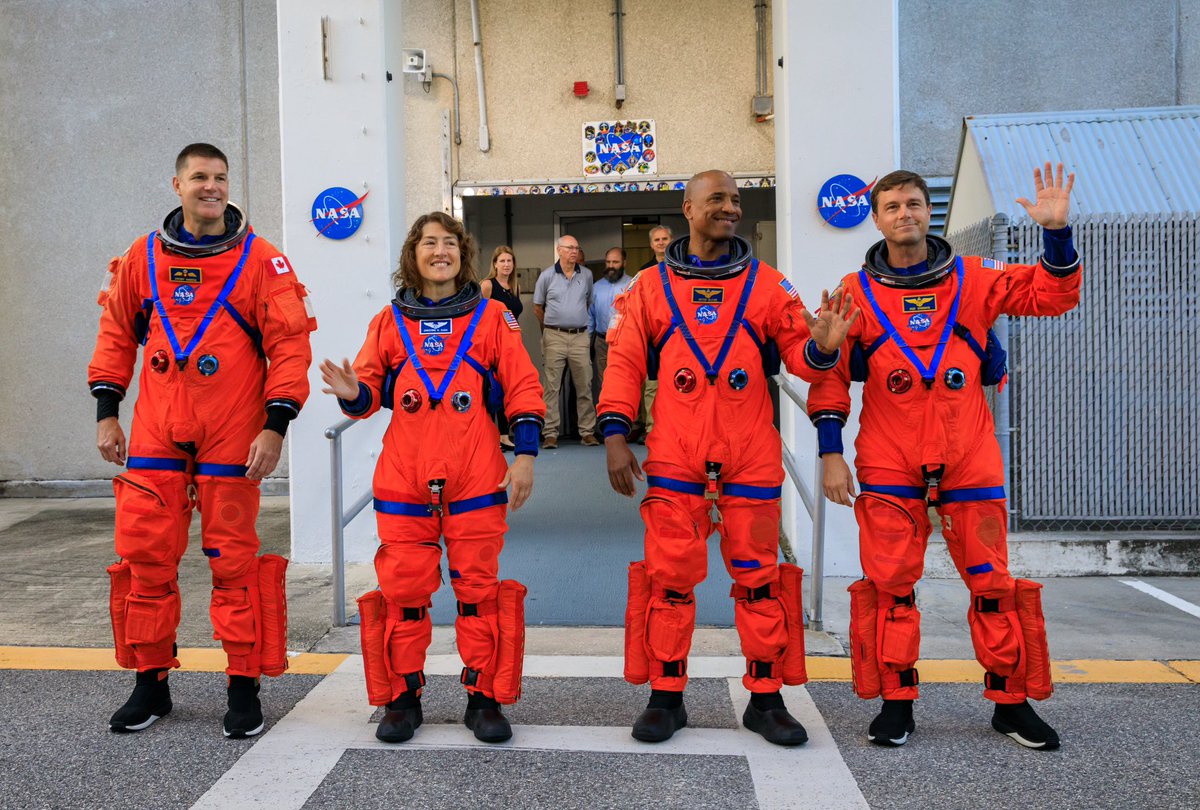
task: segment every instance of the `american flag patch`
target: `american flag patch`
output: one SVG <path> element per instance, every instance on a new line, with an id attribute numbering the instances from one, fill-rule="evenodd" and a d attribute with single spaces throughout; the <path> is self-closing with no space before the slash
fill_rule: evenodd
<path id="1" fill-rule="evenodd" d="M 799 300 L 799 293 L 787 278 L 782 278 L 779 284 L 787 293 L 791 298 Z"/>
<path id="2" fill-rule="evenodd" d="M 985 269 L 991 269 L 993 270 L 1004 271 L 1006 266 L 1004 262 L 991 258 L 983 257 L 985 258 L 981 258 L 981 266 Z"/>
<path id="3" fill-rule="evenodd" d="M 505 309 L 502 314 L 506 323 L 511 330 L 520 331 L 520 326 L 515 316 L 509 310 Z"/>

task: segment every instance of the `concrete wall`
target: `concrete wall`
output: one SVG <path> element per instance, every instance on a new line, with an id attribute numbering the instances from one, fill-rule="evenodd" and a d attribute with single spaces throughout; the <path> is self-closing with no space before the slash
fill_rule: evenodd
<path id="1" fill-rule="evenodd" d="M 457 75 L 460 90 L 462 145 L 455 148 L 455 179 L 465 181 L 581 178 L 580 129 L 583 121 L 622 118 L 656 120 L 659 174 L 688 175 L 713 166 L 730 171 L 771 171 L 774 165 L 773 124 L 754 122 L 750 104 L 755 91 L 755 16 L 752 2 L 734 5 L 716 0 L 626 0 L 624 29 L 627 100 L 619 111 L 614 105 L 615 41 L 611 2 L 567 3 L 556 0 L 479 3 L 491 150 L 480 152 L 478 99 L 469 0 L 414 0 L 405 4 L 405 46 L 424 48 L 435 72 Z M 410 221 L 423 212 L 441 207 L 441 110 L 452 106 L 453 92 L 448 81 L 436 79 L 427 95 L 415 77 L 405 77 Z M 574 81 L 588 81 L 591 93 L 580 100 L 571 93 Z"/>
<path id="2" fill-rule="evenodd" d="M 273 0 L 196 0 L 181 15 L 164 14 L 137 0 L 78 3 L 28 0 L 0 5 L 0 216 L 6 232 L 0 243 L 0 287 L 3 291 L 5 326 L 0 343 L 0 378 L 7 382 L 0 404 L 0 481 L 110 478 L 117 468 L 103 463 L 95 449 L 95 405 L 86 388 L 86 371 L 100 314 L 95 300 L 109 257 L 123 252 L 135 237 L 156 227 L 178 202 L 170 186 L 176 153 L 189 141 L 210 140 L 230 155 L 231 199 L 245 206 L 257 231 L 275 243 L 280 239 L 280 212 L 275 11 Z M 128 430 L 132 400 L 122 408 L 122 422 Z"/>
<path id="3" fill-rule="evenodd" d="M 899 36 L 902 164 L 908 169 L 932 175 L 953 175 L 962 117 L 977 114 L 1153 106 L 1200 102 L 1200 0 L 1093 0 L 1084 4 L 1070 0 L 1014 0 L 1002 3 L 955 0 L 906 0 L 900 3 Z"/>

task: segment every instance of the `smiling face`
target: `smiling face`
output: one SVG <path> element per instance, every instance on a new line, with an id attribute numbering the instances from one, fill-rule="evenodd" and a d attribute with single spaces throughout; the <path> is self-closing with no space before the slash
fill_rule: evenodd
<path id="1" fill-rule="evenodd" d="M 911 248 L 924 244 L 930 223 L 931 207 L 926 201 L 923 193 L 915 184 L 907 184 L 878 193 L 875 209 L 872 214 L 875 225 L 891 248 Z"/>
<path id="2" fill-rule="evenodd" d="M 227 164 L 219 158 L 191 155 L 171 183 L 180 199 L 183 211 L 184 226 L 193 236 L 220 235 L 225 231 L 224 215 L 228 200 L 229 181 Z"/>
<path id="3" fill-rule="evenodd" d="M 434 300 L 439 300 L 453 294 L 456 289 L 456 282 L 461 266 L 461 249 L 457 236 L 434 220 L 424 225 L 415 247 L 415 256 L 417 268 L 422 284 L 423 295 Z"/>
<path id="4" fill-rule="evenodd" d="M 651 232 L 650 243 L 651 248 L 654 252 L 656 257 L 661 260 L 670 241 L 670 232 L 663 228 L 658 228 Z"/>
<path id="5" fill-rule="evenodd" d="M 689 220 L 692 241 L 726 242 L 733 238 L 742 214 L 739 191 L 733 178 L 726 173 L 713 171 L 697 175 L 689 184 L 683 207 L 684 216 Z"/>

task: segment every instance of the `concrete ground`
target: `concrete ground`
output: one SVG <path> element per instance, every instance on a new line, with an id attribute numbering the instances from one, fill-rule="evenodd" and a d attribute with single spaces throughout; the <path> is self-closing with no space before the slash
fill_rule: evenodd
<path id="1" fill-rule="evenodd" d="M 917 707 L 918 730 L 904 749 L 883 749 L 867 744 L 864 731 L 876 707 L 852 696 L 844 652 L 849 580 L 826 580 L 825 633 L 808 633 L 810 684 L 784 689 L 788 705 L 809 729 L 810 743 L 799 749 L 776 749 L 738 726 L 745 699 L 736 633 L 718 619 L 697 630 L 690 666 L 689 727 L 658 747 L 635 742 L 627 733 L 649 690 L 622 680 L 620 612 L 622 575 L 601 580 L 594 614 L 580 613 L 575 624 L 536 624 L 578 596 L 579 579 L 538 571 L 528 584 L 546 595 L 531 606 L 523 700 L 506 710 L 515 727 L 514 740 L 499 746 L 480 745 L 460 723 L 464 701 L 453 647 L 452 594 L 438 593 L 424 702 L 426 722 L 410 744 L 386 747 L 372 736 L 379 713 L 365 702 L 356 627 L 331 628 L 329 567 L 293 565 L 289 570 L 289 648 L 298 654 L 290 674 L 263 682 L 267 732 L 249 741 L 225 741 L 218 730 L 224 702 L 221 658 L 207 618 L 209 575 L 195 537 L 182 566 L 184 668 L 172 675 L 173 714 L 138 735 L 111 735 L 106 720 L 127 695 L 133 678 L 111 660 L 105 568 L 111 561 L 112 500 L 0 500 L 0 699 L 10 723 L 0 743 L 0 807 L 196 806 L 349 807 L 732 807 L 1023 808 L 1032 806 L 1194 808 L 1200 806 L 1200 775 L 1190 741 L 1200 703 L 1200 577 L 1045 578 L 1044 601 L 1058 687 L 1040 711 L 1059 729 L 1065 744 L 1058 752 L 1028 752 L 991 730 L 968 638 L 965 589 L 957 579 L 925 579 L 917 589 L 922 623 L 922 698 Z M 265 550 L 287 554 L 287 501 L 267 497 L 259 524 Z M 698 598 L 717 613 L 728 606 L 728 583 L 718 567 Z M 355 595 L 375 585 L 369 566 L 351 566 L 346 593 Z"/>

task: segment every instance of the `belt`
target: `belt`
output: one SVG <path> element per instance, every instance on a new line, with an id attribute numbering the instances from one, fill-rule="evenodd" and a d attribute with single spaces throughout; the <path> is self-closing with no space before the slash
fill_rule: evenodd
<path id="1" fill-rule="evenodd" d="M 597 339 L 607 342 L 606 337 L 606 331 L 605 333 L 601 333 L 597 332 L 595 335 Z"/>
<path id="2" fill-rule="evenodd" d="M 587 327 L 571 328 L 565 328 L 546 324 L 545 328 L 569 334 L 579 334 L 587 331 Z"/>

